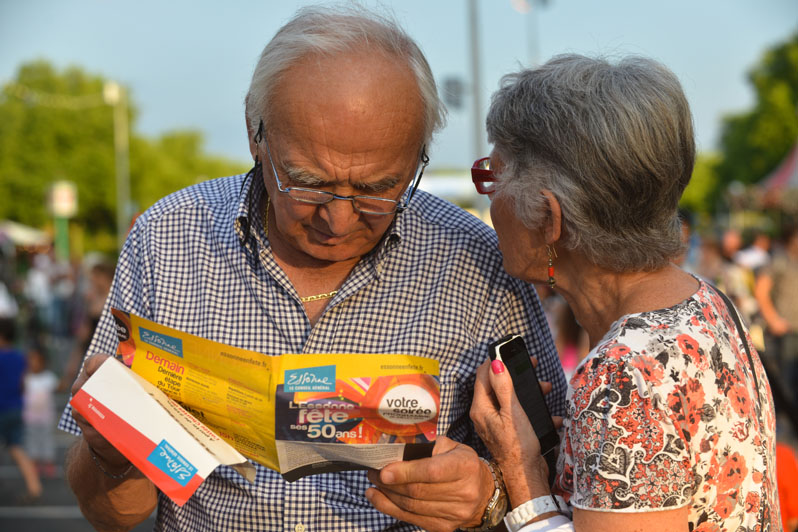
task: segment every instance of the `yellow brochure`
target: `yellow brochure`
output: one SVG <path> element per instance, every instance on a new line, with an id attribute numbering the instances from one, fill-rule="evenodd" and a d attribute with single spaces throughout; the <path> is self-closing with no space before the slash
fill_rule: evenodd
<path id="1" fill-rule="evenodd" d="M 191 335 L 112 308 L 120 341 L 116 356 L 137 374 L 161 390 L 244 456 L 279 472 L 289 481 L 311 474 L 354 469 L 380 468 L 394 461 L 429 456 L 437 434 L 437 421 L 440 404 L 439 366 L 436 360 L 423 357 L 397 354 L 287 354 L 271 356 L 230 346 Z"/>

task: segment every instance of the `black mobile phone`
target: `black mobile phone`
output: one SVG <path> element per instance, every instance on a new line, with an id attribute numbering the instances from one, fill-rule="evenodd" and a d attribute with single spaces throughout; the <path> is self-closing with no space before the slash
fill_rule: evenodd
<path id="1" fill-rule="evenodd" d="M 491 360 L 502 360 L 512 379 L 514 390 L 540 442 L 541 453 L 544 457 L 559 446 L 559 437 L 548 409 L 533 366 L 524 341 L 521 336 L 512 334 L 490 344 L 489 353 Z"/>

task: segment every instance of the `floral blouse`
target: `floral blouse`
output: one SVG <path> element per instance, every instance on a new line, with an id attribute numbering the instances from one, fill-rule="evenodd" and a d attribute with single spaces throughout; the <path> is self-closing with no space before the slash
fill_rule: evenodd
<path id="1" fill-rule="evenodd" d="M 690 531 L 780 530 L 775 473 L 775 415 L 769 386 L 757 352 L 750 346 L 759 385 L 757 394 L 748 357 L 724 302 L 711 287 L 702 281 L 695 295 L 670 308 L 624 316 L 618 320 L 577 369 L 569 384 L 568 405 L 555 490 L 578 508 L 607 511 L 642 512 L 669 509 L 690 505 Z"/>

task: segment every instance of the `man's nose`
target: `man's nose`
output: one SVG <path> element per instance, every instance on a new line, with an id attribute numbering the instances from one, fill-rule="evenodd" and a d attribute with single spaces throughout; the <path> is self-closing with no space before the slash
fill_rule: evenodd
<path id="1" fill-rule="evenodd" d="M 356 209 L 352 200 L 336 198 L 330 202 L 321 206 L 319 210 L 322 218 L 327 224 L 332 234 L 337 236 L 349 233 L 354 225 L 359 221 L 360 214 Z"/>

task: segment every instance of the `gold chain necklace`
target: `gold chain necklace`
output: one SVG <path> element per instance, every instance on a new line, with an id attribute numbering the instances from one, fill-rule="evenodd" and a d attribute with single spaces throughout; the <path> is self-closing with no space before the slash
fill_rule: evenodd
<path id="1" fill-rule="evenodd" d="M 300 297 L 300 302 L 309 302 L 327 299 L 334 297 L 338 293 L 338 289 L 330 292 L 310 296 Z"/>
<path id="2" fill-rule="evenodd" d="M 332 290 L 334 291 L 304 297 L 300 297 L 300 301 L 304 303 L 333 298 L 338 292 L 338 290 Z M 268 238 L 268 234 L 269 224 L 268 218 L 270 205 L 270 198 L 267 197 L 267 203 L 265 211 L 264 224 L 264 229 L 266 237 Z"/>

